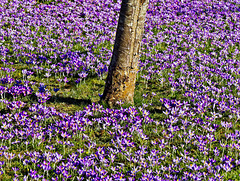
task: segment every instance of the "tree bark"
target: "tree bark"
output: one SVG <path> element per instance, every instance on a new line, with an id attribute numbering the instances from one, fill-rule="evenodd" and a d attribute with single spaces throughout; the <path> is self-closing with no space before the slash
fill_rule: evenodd
<path id="1" fill-rule="evenodd" d="M 149 0 L 122 0 L 121 8 L 120 13 L 113 52 L 111 62 L 108 71 L 108 75 L 106 80 L 105 89 L 103 95 L 101 99 L 106 102 L 111 106 L 116 105 L 117 101 L 122 101 L 126 103 L 134 104 L 133 98 L 134 96 L 135 85 L 138 68 L 139 55 L 141 46 L 142 37 L 144 30 L 144 26 L 147 8 L 148 8 Z"/>

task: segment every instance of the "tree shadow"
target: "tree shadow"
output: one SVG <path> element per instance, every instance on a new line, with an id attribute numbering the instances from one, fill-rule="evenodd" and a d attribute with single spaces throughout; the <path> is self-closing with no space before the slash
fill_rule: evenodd
<path id="1" fill-rule="evenodd" d="M 158 107 L 158 108 L 149 109 L 148 111 L 152 114 L 158 113 L 156 114 L 162 114 L 164 110 L 163 109 Z"/>
<path id="2" fill-rule="evenodd" d="M 70 105 L 71 104 L 78 106 L 84 105 L 85 106 L 90 105 L 88 104 L 92 104 L 92 101 L 89 99 L 78 99 L 66 97 L 56 96 L 52 96 L 49 101 L 52 102 L 61 103 L 65 103 Z"/>

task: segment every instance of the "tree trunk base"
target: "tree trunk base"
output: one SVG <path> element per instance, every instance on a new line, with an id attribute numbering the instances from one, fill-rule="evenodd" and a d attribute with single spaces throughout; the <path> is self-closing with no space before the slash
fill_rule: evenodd
<path id="1" fill-rule="evenodd" d="M 110 107 L 115 106 L 121 102 L 125 104 L 129 104 L 134 105 L 134 99 L 133 101 L 136 80 L 137 68 L 126 68 L 124 69 L 119 67 L 113 68 L 115 67 L 111 67 L 108 75 L 106 84 L 104 92 L 102 97 L 101 100 L 105 101 Z"/>

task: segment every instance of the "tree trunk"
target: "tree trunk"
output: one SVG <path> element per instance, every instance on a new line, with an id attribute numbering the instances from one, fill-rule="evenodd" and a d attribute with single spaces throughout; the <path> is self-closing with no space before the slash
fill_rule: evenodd
<path id="1" fill-rule="evenodd" d="M 120 13 L 117 30 L 113 52 L 111 62 L 108 71 L 108 75 L 106 80 L 105 89 L 103 95 L 101 99 L 108 103 L 111 107 L 112 106 L 116 105 L 117 101 L 122 101 L 126 103 L 134 104 L 133 100 L 134 94 L 135 85 L 138 68 L 139 55 L 141 46 L 142 35 L 144 31 L 144 25 L 147 8 L 148 8 L 149 0 L 122 0 L 121 8 Z"/>

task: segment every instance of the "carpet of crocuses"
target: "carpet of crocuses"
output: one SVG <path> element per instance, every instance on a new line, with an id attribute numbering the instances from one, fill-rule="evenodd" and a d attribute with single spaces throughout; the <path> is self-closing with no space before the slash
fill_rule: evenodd
<path id="1" fill-rule="evenodd" d="M 147 13 L 136 87 L 135 106 L 126 106 L 120 100 L 119 107 L 110 109 L 98 102 L 103 90 L 109 63 L 111 58 L 121 1 L 105 0 L 61 0 L 40 2 L 33 0 L 0 0 L 0 151 L 0 180 L 74 180 L 127 180 L 240 180 L 240 28 L 240 0 L 150 0 L 149 8 Z M 71 108 L 74 104 L 80 106 Z"/>

